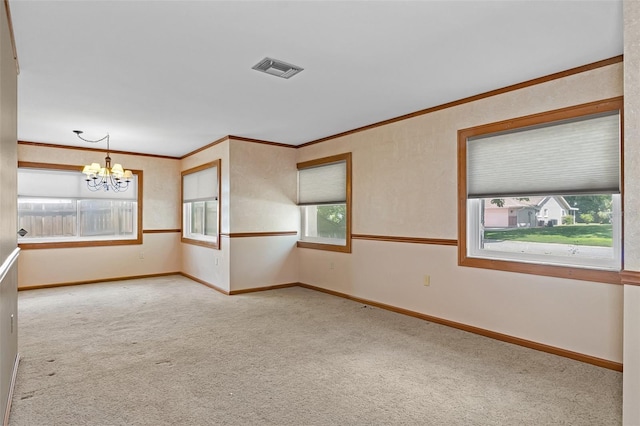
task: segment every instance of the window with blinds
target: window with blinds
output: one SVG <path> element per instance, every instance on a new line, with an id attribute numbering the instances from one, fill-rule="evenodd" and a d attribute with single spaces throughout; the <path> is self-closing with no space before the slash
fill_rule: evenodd
<path id="1" fill-rule="evenodd" d="M 350 232 L 350 204 L 351 154 L 347 153 L 298 164 L 298 203 L 301 213 L 301 236 L 298 245 L 300 247 L 337 251 L 350 252 L 351 243 Z"/>
<path id="2" fill-rule="evenodd" d="M 621 269 L 621 99 L 613 99 L 464 130 L 458 132 L 459 196 L 464 202 L 459 210 L 460 264 L 509 270 L 535 271 L 530 264 L 544 265 L 543 275 L 553 275 L 560 270 L 552 267 L 578 267 L 586 270 L 617 271 Z M 594 281 L 613 279 L 611 274 L 598 275 L 587 271 L 584 276 L 592 275 Z"/>
<path id="3" fill-rule="evenodd" d="M 220 159 L 189 170 L 182 172 L 182 242 L 213 247 L 219 247 L 219 227 L 220 219 L 219 210 L 220 202 L 219 198 L 220 186 Z"/>
<path id="4" fill-rule="evenodd" d="M 139 221 L 141 214 L 138 201 L 141 172 L 136 171 L 127 191 L 120 192 L 106 191 L 91 191 L 87 188 L 85 179 L 80 167 L 40 164 L 36 167 L 28 167 L 22 162 L 17 171 L 18 201 L 18 241 L 22 248 L 70 247 L 77 245 L 101 245 L 141 243 L 141 231 Z"/>
<path id="5" fill-rule="evenodd" d="M 530 195 L 620 193 L 620 115 L 616 110 L 604 113 L 502 133 L 483 135 L 467 139 L 467 189 L 469 198 Z"/>

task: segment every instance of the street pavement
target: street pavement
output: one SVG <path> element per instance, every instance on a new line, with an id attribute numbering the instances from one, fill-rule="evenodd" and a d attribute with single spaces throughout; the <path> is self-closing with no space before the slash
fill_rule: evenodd
<path id="1" fill-rule="evenodd" d="M 484 244 L 484 249 L 506 252 L 518 252 L 534 254 L 539 254 L 561 256 L 600 259 L 613 259 L 613 248 L 609 247 L 584 246 L 580 245 L 539 243 L 512 241 L 504 241 L 486 240 Z"/>

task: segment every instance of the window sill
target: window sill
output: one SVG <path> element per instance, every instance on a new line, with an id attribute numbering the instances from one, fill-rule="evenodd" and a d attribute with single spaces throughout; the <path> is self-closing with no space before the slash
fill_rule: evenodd
<path id="1" fill-rule="evenodd" d="M 350 239 L 346 241 L 346 245 L 336 245 L 332 244 L 318 243 L 303 241 L 297 241 L 297 247 L 302 248 L 330 251 L 346 253 L 351 253 L 351 244 Z"/>
<path id="2" fill-rule="evenodd" d="M 513 261 L 478 258 L 461 255 L 458 264 L 462 266 L 472 267 L 528 274 L 595 282 L 617 284 L 621 284 L 620 272 L 612 271 L 564 266 L 550 265 L 545 265 Z"/>
<path id="3" fill-rule="evenodd" d="M 220 249 L 218 241 L 220 240 L 218 239 L 215 241 L 209 241 L 193 239 L 189 238 L 181 237 L 181 242 L 187 244 L 195 245 L 214 249 Z"/>
<path id="4" fill-rule="evenodd" d="M 142 236 L 136 239 L 116 240 L 105 240 L 83 241 L 70 241 L 31 243 L 18 243 L 18 247 L 24 250 L 39 249 L 75 248 L 86 247 L 111 246 L 132 245 L 138 245 L 142 244 Z"/>

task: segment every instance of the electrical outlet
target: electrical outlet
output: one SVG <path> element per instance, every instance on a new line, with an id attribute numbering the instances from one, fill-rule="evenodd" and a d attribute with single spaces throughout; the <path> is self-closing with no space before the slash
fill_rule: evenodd
<path id="1" fill-rule="evenodd" d="M 219 259 L 217 258 L 215 258 L 215 265 L 218 266 L 219 264 Z"/>
<path id="2" fill-rule="evenodd" d="M 430 277 L 429 275 L 425 275 L 424 278 L 424 283 L 423 281 L 424 286 L 430 286 Z"/>
<path id="3" fill-rule="evenodd" d="M 144 259 L 144 252 L 140 252 L 139 255 L 139 259 Z"/>
<path id="4" fill-rule="evenodd" d="M 333 270 L 334 268 L 334 263 L 332 262 L 330 262 L 329 267 L 329 269 Z"/>

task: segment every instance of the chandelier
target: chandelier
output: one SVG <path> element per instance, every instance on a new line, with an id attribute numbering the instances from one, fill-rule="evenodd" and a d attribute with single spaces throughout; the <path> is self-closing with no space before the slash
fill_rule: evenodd
<path id="1" fill-rule="evenodd" d="M 105 164 L 103 168 L 99 163 L 93 163 L 84 166 L 82 173 L 86 174 L 86 179 L 88 189 L 95 192 L 100 190 L 107 191 L 121 192 L 127 190 L 134 174 L 129 170 L 124 170 L 121 164 L 117 163 L 112 166 L 109 151 L 109 134 L 102 138 L 97 140 L 91 140 L 81 137 L 83 131 L 79 130 L 72 130 L 81 140 L 91 143 L 96 143 L 107 140 L 107 154 L 105 158 Z"/>

